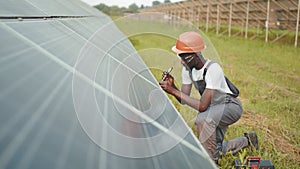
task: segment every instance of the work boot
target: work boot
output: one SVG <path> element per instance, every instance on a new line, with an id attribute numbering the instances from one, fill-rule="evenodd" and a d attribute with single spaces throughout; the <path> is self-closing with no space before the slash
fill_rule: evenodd
<path id="1" fill-rule="evenodd" d="M 258 142 L 257 134 L 254 132 L 247 132 L 249 133 L 244 133 L 244 135 L 248 140 L 248 145 L 255 148 L 257 150 L 259 149 Z"/>

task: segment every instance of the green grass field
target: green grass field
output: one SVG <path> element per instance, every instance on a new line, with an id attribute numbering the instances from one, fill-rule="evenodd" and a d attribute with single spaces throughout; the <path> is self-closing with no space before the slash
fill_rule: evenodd
<path id="1" fill-rule="evenodd" d="M 252 151 L 247 149 L 235 156 L 229 154 L 220 160 L 220 168 L 232 168 L 232 164 L 234 159 L 245 157 L 247 155 L 260 155 L 262 159 L 268 159 L 272 161 L 276 168 L 300 168 L 300 125 L 299 121 L 300 117 L 300 47 L 295 48 L 291 45 L 287 45 L 278 43 L 267 43 L 257 40 L 247 40 L 238 37 L 230 38 L 213 34 L 207 34 L 204 39 L 208 44 L 208 51 L 204 52 L 204 56 L 219 62 L 222 66 L 226 75 L 239 87 L 241 94 L 239 97 L 243 104 L 244 109 L 242 118 L 235 124 L 228 128 L 225 139 L 229 139 L 241 136 L 247 131 L 256 131 L 259 137 L 260 151 Z M 180 73 L 181 71 L 181 65 L 179 59 L 172 53 L 170 49 L 176 42 L 177 35 L 185 31 L 195 30 L 195 28 L 185 25 L 182 27 L 171 26 L 164 23 L 150 23 L 138 21 L 129 21 L 125 19 L 114 20 L 118 26 L 129 38 L 156 78 L 159 80 L 161 76 L 161 70 L 165 70 L 172 66 L 174 67 L 173 75 L 176 79 L 177 86 L 181 85 Z M 190 127 L 193 128 L 194 120 L 197 112 L 189 107 L 179 105 L 175 99 L 169 96 Z M 191 96 L 200 97 L 198 93 L 194 89 Z"/>

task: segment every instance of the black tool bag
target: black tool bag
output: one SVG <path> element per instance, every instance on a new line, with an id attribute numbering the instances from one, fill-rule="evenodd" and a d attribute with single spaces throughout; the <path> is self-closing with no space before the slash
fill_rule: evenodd
<path id="1" fill-rule="evenodd" d="M 203 80 L 195 81 L 194 81 L 192 77 L 192 73 L 193 72 L 189 71 L 189 75 L 194 84 L 195 88 L 199 91 L 200 95 L 202 95 L 206 87 L 205 77 L 207 72 L 207 70 L 212 63 L 216 63 L 212 61 L 209 63 L 208 64 L 204 70 L 203 75 Z M 224 77 L 229 88 L 233 94 L 228 94 L 234 97 L 238 97 L 239 93 L 240 93 L 237 87 L 225 76 Z"/>

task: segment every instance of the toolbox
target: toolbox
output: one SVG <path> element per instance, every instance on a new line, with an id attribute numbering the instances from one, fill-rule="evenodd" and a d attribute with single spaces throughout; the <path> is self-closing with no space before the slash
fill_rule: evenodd
<path id="1" fill-rule="evenodd" d="M 243 165 L 242 162 L 239 160 L 235 160 L 234 163 L 234 167 L 237 169 L 275 169 L 275 168 L 271 161 L 269 160 L 262 160 L 261 161 L 260 156 L 248 156 L 245 163 Z"/>

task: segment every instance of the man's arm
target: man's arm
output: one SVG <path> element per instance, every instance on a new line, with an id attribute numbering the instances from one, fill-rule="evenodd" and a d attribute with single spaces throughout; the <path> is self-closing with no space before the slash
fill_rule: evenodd
<path id="1" fill-rule="evenodd" d="M 201 112 L 206 110 L 210 104 L 213 97 L 214 91 L 213 89 L 205 89 L 205 91 L 200 99 L 201 100 L 190 97 L 190 94 L 192 85 L 190 84 L 186 84 L 182 85 L 182 87 L 181 91 L 179 91 L 173 82 L 173 78 L 172 80 L 167 79 L 166 81 L 160 82 L 160 85 L 164 91 L 165 90 L 168 93 L 174 96 L 180 103 L 185 104 L 186 104 Z"/>
<path id="2" fill-rule="evenodd" d="M 174 90 L 171 94 L 177 98 L 177 100 L 181 100 L 181 102 L 186 104 L 201 112 L 205 111 L 209 106 L 213 97 L 215 89 L 208 89 L 206 88 L 200 100 L 198 99 L 193 98 L 183 92 L 182 92 L 178 90 Z"/>
<path id="3" fill-rule="evenodd" d="M 193 84 L 183 84 L 182 83 L 181 90 L 182 93 L 187 95 L 190 96 L 192 85 Z M 184 101 L 176 97 L 177 100 L 182 104 L 186 104 Z"/>

